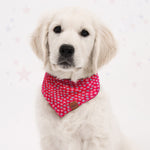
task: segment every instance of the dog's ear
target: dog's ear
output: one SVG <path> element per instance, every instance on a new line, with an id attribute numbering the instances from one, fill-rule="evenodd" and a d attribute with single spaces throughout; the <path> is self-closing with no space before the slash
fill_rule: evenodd
<path id="1" fill-rule="evenodd" d="M 116 43 L 114 38 L 112 34 L 107 27 L 103 26 L 105 25 L 98 24 L 97 26 L 96 24 L 96 36 L 93 49 L 92 56 L 92 63 L 93 71 L 96 73 L 100 67 L 109 62 L 113 57 L 114 56 L 115 56 L 117 48 L 116 47 Z"/>
<path id="2" fill-rule="evenodd" d="M 33 50 L 38 57 L 39 58 L 45 63 L 43 64 L 46 64 L 49 52 L 48 37 L 48 30 L 51 20 L 50 18 L 45 18 L 42 20 L 41 21 L 38 27 L 36 28 L 31 37 L 31 46 Z"/>

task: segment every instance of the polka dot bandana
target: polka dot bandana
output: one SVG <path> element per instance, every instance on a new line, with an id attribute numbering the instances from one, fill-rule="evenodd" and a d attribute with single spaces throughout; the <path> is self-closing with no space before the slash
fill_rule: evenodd
<path id="1" fill-rule="evenodd" d="M 42 93 L 50 105 L 56 112 L 60 117 L 62 117 L 71 111 L 77 108 L 84 103 L 87 102 L 92 99 L 97 95 L 100 90 L 100 87 L 99 78 L 98 74 L 95 74 L 90 77 L 78 80 L 77 82 L 74 82 L 69 79 L 59 79 L 47 73 L 45 73 L 45 75 L 42 86 Z"/>

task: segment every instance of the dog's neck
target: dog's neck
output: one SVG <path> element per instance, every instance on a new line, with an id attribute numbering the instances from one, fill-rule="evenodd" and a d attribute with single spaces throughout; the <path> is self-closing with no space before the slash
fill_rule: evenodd
<path id="1" fill-rule="evenodd" d="M 88 69 L 90 68 L 92 68 L 87 66 L 84 68 L 80 68 L 82 69 L 75 68 L 74 70 L 70 71 L 55 70 L 54 72 L 54 70 L 52 66 L 53 65 L 47 64 L 45 67 L 46 72 L 47 72 L 52 75 L 55 76 L 60 79 L 70 79 L 75 82 L 76 82 L 80 79 L 89 77 L 95 73 L 91 70 Z"/>

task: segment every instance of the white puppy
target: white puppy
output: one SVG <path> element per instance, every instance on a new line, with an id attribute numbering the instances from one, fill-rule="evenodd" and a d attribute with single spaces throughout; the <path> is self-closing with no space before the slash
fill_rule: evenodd
<path id="1" fill-rule="evenodd" d="M 74 82 L 89 77 L 97 73 L 100 67 L 108 62 L 116 54 L 116 46 L 114 38 L 109 30 L 101 23 L 89 12 L 78 8 L 66 8 L 48 15 L 48 17 L 44 18 L 39 26 L 33 34 L 31 42 L 32 47 L 37 56 L 44 62 L 45 71 L 61 80 L 64 79 L 69 79 Z M 99 93 L 90 101 L 85 103 L 76 109 L 68 113 L 61 118 L 50 105 L 42 93 L 41 86 L 37 100 L 37 115 L 38 125 L 40 132 L 42 150 L 129 150 L 127 143 L 124 137 L 120 132 L 110 108 L 108 99 L 104 96 L 102 87 Z"/>

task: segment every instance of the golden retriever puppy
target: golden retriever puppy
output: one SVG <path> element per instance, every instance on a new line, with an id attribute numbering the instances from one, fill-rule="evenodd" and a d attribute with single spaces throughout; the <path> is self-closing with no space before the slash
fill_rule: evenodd
<path id="1" fill-rule="evenodd" d="M 113 115 L 109 104 L 109 100 L 106 98 L 102 88 L 98 87 L 100 86 L 98 78 L 98 69 L 105 64 L 110 61 L 112 57 L 116 54 L 116 44 L 113 36 L 109 30 L 92 14 L 86 10 L 79 8 L 66 8 L 47 15 L 41 22 L 33 34 L 31 41 L 32 48 L 35 53 L 43 62 L 46 73 L 43 83 L 39 90 L 36 105 L 36 109 L 37 121 L 40 133 L 41 143 L 42 150 L 130 150 L 124 137 L 121 133 Z M 71 91 L 74 87 L 70 84 L 77 85 L 76 89 L 83 87 L 82 89 L 72 93 L 67 92 L 67 88 Z M 92 85 L 95 84 L 95 96 L 92 88 L 88 90 L 84 91 L 84 86 L 88 88 Z M 85 94 L 81 103 L 79 101 L 81 92 Z M 69 98 L 66 100 L 66 93 L 68 97 L 72 94 L 76 99 Z M 91 98 L 86 101 L 84 99 L 85 97 Z M 84 85 L 82 81 L 86 81 L 87 85 Z M 82 86 L 75 84 L 77 83 L 82 84 Z M 60 101 L 60 94 L 63 97 Z M 53 83 L 49 83 L 51 78 Z M 62 93 L 63 86 L 65 88 Z M 60 105 L 65 104 L 65 107 Z"/>

